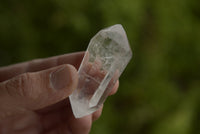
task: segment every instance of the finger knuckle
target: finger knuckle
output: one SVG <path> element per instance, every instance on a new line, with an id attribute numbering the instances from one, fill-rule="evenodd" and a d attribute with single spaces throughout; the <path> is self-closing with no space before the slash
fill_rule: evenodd
<path id="1" fill-rule="evenodd" d="M 32 97 L 33 83 L 31 78 L 31 74 L 30 73 L 27 73 L 20 75 L 14 78 L 9 82 L 6 85 L 7 90 L 10 95 L 15 97 L 22 98 L 20 97 L 27 98 L 31 99 Z"/>

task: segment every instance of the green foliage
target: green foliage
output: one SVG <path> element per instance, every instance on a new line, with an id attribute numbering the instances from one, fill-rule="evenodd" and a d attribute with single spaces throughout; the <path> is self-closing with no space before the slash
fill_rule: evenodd
<path id="1" fill-rule="evenodd" d="M 1 66 L 38 58 L 42 58 L 67 53 L 85 50 L 91 37 L 102 28 L 118 23 L 122 24 L 126 30 L 131 46 L 134 51 L 134 57 L 123 74 L 120 79 L 120 87 L 118 92 L 115 96 L 109 97 L 105 104 L 103 113 L 100 119 L 93 124 L 91 134 L 159 134 L 196 134 L 200 133 L 199 125 L 200 121 L 200 48 L 200 0 L 155 0 L 151 1 L 145 0 L 93 0 L 81 1 L 75 0 L 71 1 L 67 0 L 23 0 L 19 1 L 11 0 L 4 0 L 0 2 L 0 55 L 1 59 L 0 64 Z"/>

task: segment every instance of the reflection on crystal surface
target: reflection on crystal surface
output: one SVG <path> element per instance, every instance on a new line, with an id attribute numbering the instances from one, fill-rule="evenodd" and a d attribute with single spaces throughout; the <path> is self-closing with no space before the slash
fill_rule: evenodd
<path id="1" fill-rule="evenodd" d="M 132 54 L 126 34 L 123 27 L 119 24 L 109 27 L 98 32 L 91 40 L 88 47 L 78 72 L 79 74 L 79 81 L 77 89 L 70 96 L 70 100 L 73 112 L 76 118 L 79 118 L 90 114 L 97 110 L 105 100 L 116 82 L 130 60 L 132 56 Z"/>

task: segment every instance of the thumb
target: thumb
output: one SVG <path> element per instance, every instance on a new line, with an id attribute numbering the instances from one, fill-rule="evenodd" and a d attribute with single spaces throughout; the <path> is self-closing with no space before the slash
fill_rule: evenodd
<path id="1" fill-rule="evenodd" d="M 2 106 L 0 103 L 0 109 L 10 109 L 9 112 L 11 109 L 20 108 L 25 109 L 36 110 L 50 105 L 60 101 L 68 97 L 76 87 L 78 82 L 78 77 L 76 69 L 73 66 L 69 65 L 63 65 L 49 69 L 37 72 L 27 73 L 22 74 L 11 79 L 7 81 L 0 83 L 0 102 L 4 104 Z"/>

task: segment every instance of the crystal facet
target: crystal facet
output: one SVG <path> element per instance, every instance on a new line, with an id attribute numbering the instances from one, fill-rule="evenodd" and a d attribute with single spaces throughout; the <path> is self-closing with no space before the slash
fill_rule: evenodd
<path id="1" fill-rule="evenodd" d="M 130 60 L 132 56 L 132 52 L 125 32 L 121 24 L 116 24 L 116 25 L 106 28 L 98 32 L 91 40 L 88 47 L 80 67 L 78 72 L 79 76 L 79 81 L 78 86 L 70 96 L 70 100 L 74 116 L 77 118 L 79 118 L 90 114 L 97 110 L 105 100 L 116 82 Z"/>

